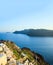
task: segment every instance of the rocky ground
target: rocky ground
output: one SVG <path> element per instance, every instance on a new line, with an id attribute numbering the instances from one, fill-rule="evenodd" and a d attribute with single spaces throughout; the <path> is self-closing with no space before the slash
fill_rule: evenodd
<path id="1" fill-rule="evenodd" d="M 2 40 L 0 40 L 0 43 L 2 43 L 6 45 L 9 49 L 10 50 L 8 55 L 10 55 L 8 56 L 12 55 L 12 59 L 16 61 L 16 64 L 13 65 L 22 65 L 20 64 L 25 65 L 49 65 L 44 59 L 42 56 L 42 55 L 39 54 L 34 52 L 29 49 L 24 47 L 24 48 L 21 49 L 21 48 L 15 45 L 16 44 L 10 41 Z M 10 65 L 9 63 L 7 64 Z M 9 62 L 9 58 L 8 61 Z M 11 60 L 11 59 L 10 58 L 10 60 Z M 12 65 L 12 64 L 11 63 L 11 65 Z"/>

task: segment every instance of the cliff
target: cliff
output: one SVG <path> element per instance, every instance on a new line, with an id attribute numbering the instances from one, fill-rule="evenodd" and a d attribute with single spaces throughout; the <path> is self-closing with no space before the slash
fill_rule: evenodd
<path id="1" fill-rule="evenodd" d="M 26 29 L 24 30 L 12 32 L 15 34 L 25 34 L 29 36 L 33 36 L 40 37 L 53 37 L 53 30 L 40 29 Z"/>
<path id="2" fill-rule="evenodd" d="M 30 49 L 25 47 L 21 49 L 20 47 L 16 46 L 14 42 L 4 40 L 0 40 L 0 43 L 4 43 L 13 53 L 14 55 L 14 59 L 15 57 L 16 61 L 22 63 L 24 65 L 25 65 L 27 60 L 28 60 L 27 64 L 28 62 L 28 65 L 32 64 L 30 65 L 49 65 L 44 59 L 42 56 L 42 55 L 39 54 L 30 50 Z M 19 64 L 18 63 L 18 65 L 19 65 Z"/>

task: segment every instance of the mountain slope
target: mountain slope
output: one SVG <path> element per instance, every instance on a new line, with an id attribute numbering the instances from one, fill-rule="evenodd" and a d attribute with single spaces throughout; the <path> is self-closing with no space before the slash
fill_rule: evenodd
<path id="1" fill-rule="evenodd" d="M 18 64 L 18 65 L 50 65 L 44 60 L 44 58 L 42 57 L 42 55 L 39 54 L 32 51 L 28 48 L 25 47 L 21 49 L 21 48 L 15 45 L 15 43 L 11 41 L 9 41 L 8 40 L 6 41 L 6 40 L 0 40 L 0 43 L 5 44 L 11 52 L 13 52 L 13 56 L 12 56 L 16 60 L 16 63 L 21 63 L 21 64 Z M 8 58 L 8 62 L 7 62 L 7 65 L 9 65 L 8 62 L 10 61 L 11 62 Z M 5 48 L 7 48 L 4 46 Z M 7 51 L 5 53 L 6 54 Z M 10 56 L 9 57 L 11 59 Z M 14 64 L 17 65 L 17 64 Z M 28 63 L 26 64 L 26 63 Z M 4 50 L 3 50 L 4 51 Z M 10 53 L 9 53 L 10 54 Z M 26 61 L 27 61 L 27 62 Z"/>
<path id="2" fill-rule="evenodd" d="M 48 37 L 50 36 L 53 37 L 53 30 L 40 29 L 27 29 L 20 31 L 16 31 L 12 33 L 19 34 L 25 34 L 31 36 L 36 36 L 45 37 L 43 36 Z"/>

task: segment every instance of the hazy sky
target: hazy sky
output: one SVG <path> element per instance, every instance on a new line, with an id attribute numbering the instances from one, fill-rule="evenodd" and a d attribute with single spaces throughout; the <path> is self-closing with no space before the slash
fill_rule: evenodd
<path id="1" fill-rule="evenodd" d="M 38 29 L 42 28 L 49 29 L 53 29 L 53 0 L 0 0 L 0 32 L 10 31 L 19 30 L 31 28 L 37 29 L 38 27 Z"/>

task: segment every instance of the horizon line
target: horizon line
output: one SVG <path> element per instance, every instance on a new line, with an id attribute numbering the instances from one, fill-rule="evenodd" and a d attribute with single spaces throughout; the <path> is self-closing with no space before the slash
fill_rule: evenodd
<path id="1" fill-rule="evenodd" d="M 16 31 L 27 30 L 31 29 L 34 30 L 41 30 L 39 29 L 44 30 L 53 30 L 53 29 L 51 29 L 39 28 L 33 29 L 35 28 L 30 28 L 26 29 L 22 29 L 20 30 L 8 31 L 0 31 L 0 33 L 4 33 L 7 32 L 7 33 Z"/>

